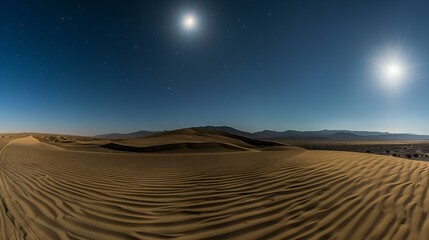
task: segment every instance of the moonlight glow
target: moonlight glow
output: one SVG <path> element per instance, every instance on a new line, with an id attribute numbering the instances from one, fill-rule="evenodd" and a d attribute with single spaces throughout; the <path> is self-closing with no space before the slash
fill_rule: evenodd
<path id="1" fill-rule="evenodd" d="M 396 91 L 401 89 L 409 82 L 411 75 L 410 71 L 413 67 L 406 63 L 408 58 L 405 56 L 407 55 L 402 46 L 395 48 L 390 48 L 385 51 L 372 61 L 378 79 L 377 80 L 381 85 L 382 88 Z"/>
<path id="2" fill-rule="evenodd" d="M 196 26 L 196 20 L 194 16 L 192 15 L 186 15 L 183 19 L 183 24 L 184 28 L 190 30 L 195 28 Z"/>
<path id="3" fill-rule="evenodd" d="M 394 63 L 390 64 L 388 64 L 385 68 L 385 76 L 387 80 L 395 81 L 400 79 L 403 77 L 404 71 L 403 67 L 400 64 Z"/>

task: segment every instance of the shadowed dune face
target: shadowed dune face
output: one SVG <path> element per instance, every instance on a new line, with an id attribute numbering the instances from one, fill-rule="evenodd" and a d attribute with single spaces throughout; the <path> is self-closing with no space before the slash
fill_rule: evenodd
<path id="1" fill-rule="evenodd" d="M 168 152 L 172 153 L 189 152 L 212 152 L 245 151 L 252 151 L 256 149 L 263 150 L 267 150 L 269 148 L 284 147 L 286 144 L 268 141 L 258 140 L 235 135 L 217 131 L 197 128 L 186 128 L 188 129 L 183 129 L 159 133 L 148 137 L 137 139 L 130 139 L 106 144 L 101 147 L 114 150 L 136 152 Z"/>
<path id="2" fill-rule="evenodd" d="M 14 141 L 3 149 L 1 162 L 2 182 L 2 211 L 3 235 L 24 236 L 29 239 L 259 239 L 355 239 L 359 238 L 378 239 L 425 239 L 429 226 L 427 213 L 429 204 L 428 191 L 429 170 L 427 163 L 367 154 L 338 152 L 310 151 L 294 148 L 282 151 L 227 153 L 223 154 L 139 155 L 66 151 L 36 142 L 30 138 Z"/>
<path id="3" fill-rule="evenodd" d="M 132 152 L 152 153 L 161 152 L 172 152 L 176 153 L 183 152 L 188 152 L 197 151 L 202 152 L 207 151 L 205 152 L 228 151 L 247 151 L 247 149 L 239 147 L 235 145 L 222 143 L 208 143 L 188 142 L 183 143 L 175 143 L 160 145 L 144 147 L 137 147 L 118 144 L 112 143 L 105 144 L 100 147 L 114 150 Z"/>

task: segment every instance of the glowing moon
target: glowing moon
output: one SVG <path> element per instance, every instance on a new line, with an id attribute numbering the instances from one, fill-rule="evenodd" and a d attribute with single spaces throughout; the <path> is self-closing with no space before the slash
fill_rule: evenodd
<path id="1" fill-rule="evenodd" d="M 186 15 L 183 19 L 183 25 L 185 28 L 186 29 L 190 30 L 195 28 L 196 24 L 196 20 L 194 16 L 190 15 Z"/>
<path id="2" fill-rule="evenodd" d="M 371 61 L 373 65 L 373 70 L 376 74 L 378 83 L 380 83 L 381 88 L 394 92 L 403 89 L 410 82 L 412 74 L 411 70 L 415 67 L 409 63 L 409 58 L 407 53 L 403 47 L 390 47 L 381 52 L 374 58 Z"/>
<path id="3" fill-rule="evenodd" d="M 386 66 L 384 72 L 385 70 L 385 76 L 387 79 L 388 80 L 396 81 L 402 78 L 404 73 L 404 71 L 403 67 L 399 64 L 395 63 L 391 63 Z"/>

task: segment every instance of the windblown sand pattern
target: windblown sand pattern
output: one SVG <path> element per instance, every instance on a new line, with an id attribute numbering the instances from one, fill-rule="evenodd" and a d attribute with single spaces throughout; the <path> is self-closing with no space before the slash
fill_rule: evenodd
<path id="1" fill-rule="evenodd" d="M 38 142 L 31 137 L 11 141 L 1 152 L 1 185 L 2 235 L 5 239 L 245 239 L 426 239 L 429 234 L 428 210 L 429 206 L 428 187 L 429 171 L 427 163 L 375 155 L 356 153 L 316 151 L 307 151 L 296 148 L 280 151 L 209 154 L 118 154 L 69 151 Z"/>

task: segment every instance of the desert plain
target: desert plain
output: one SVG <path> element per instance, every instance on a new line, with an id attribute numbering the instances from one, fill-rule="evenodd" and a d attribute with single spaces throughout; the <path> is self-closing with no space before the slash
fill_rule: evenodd
<path id="1" fill-rule="evenodd" d="M 426 239 L 429 235 L 429 166 L 427 162 L 363 152 L 348 152 L 343 149 L 311 150 L 283 143 L 252 139 L 216 131 L 193 129 L 183 129 L 175 131 L 159 133 L 145 138 L 112 140 L 87 137 L 47 134 L 4 134 L 0 136 L 1 157 L 0 161 L 1 229 L 2 239 L 282 239 Z"/>

